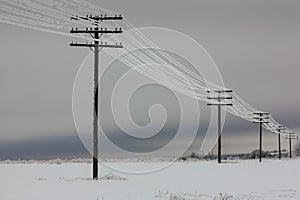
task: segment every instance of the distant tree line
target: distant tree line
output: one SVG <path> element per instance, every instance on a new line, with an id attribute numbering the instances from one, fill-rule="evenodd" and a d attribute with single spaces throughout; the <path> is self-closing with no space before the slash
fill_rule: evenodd
<path id="1" fill-rule="evenodd" d="M 227 159 L 258 159 L 259 157 L 259 151 L 260 150 L 256 149 L 249 153 L 224 154 L 222 155 L 222 159 L 226 160 Z M 182 160 L 212 160 L 217 158 L 217 155 L 212 152 L 211 152 L 207 155 L 201 155 L 194 152 L 191 153 L 180 157 L 179 159 Z M 272 150 L 274 151 L 262 151 L 262 158 L 278 158 L 279 152 L 276 150 Z M 296 156 L 300 156 L 300 142 L 299 144 L 298 142 L 296 147 L 295 145 L 294 152 Z M 287 157 L 289 156 L 289 152 L 285 149 L 281 151 L 282 158 Z"/>

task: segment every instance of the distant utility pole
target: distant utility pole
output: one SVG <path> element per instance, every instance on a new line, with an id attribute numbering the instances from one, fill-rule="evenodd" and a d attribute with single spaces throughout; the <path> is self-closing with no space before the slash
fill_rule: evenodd
<path id="1" fill-rule="evenodd" d="M 279 125 L 277 129 L 276 127 L 276 129 L 278 136 L 278 154 L 279 152 L 278 157 L 280 161 L 281 158 L 281 133 L 285 128 L 285 126 L 281 125 Z"/>
<path id="2" fill-rule="evenodd" d="M 266 123 L 269 123 L 268 118 L 269 120 L 269 113 L 265 112 L 256 112 L 252 114 L 256 115 L 252 118 L 256 121 L 253 121 L 253 123 L 259 123 L 260 127 L 259 144 L 259 162 L 261 162 L 262 154 L 262 125 Z"/>
<path id="3" fill-rule="evenodd" d="M 117 28 L 113 30 L 109 30 L 106 28 L 101 27 L 101 22 L 106 21 L 122 20 L 124 18 L 120 15 L 110 16 L 103 15 L 97 16 L 87 15 L 86 17 L 82 17 L 74 16 L 70 18 L 73 20 L 83 20 L 92 23 L 93 28 L 88 28 L 80 30 L 77 28 L 71 29 L 70 33 L 83 34 L 88 34 L 94 39 L 94 43 L 87 43 L 83 44 L 75 43 L 70 43 L 70 47 L 87 47 L 91 49 L 94 53 L 94 79 L 93 92 L 94 90 L 93 97 L 94 98 L 93 105 L 93 179 L 98 180 L 98 116 L 99 118 L 98 111 L 98 95 L 99 89 L 98 85 L 99 71 L 99 55 L 100 51 L 104 48 L 123 48 L 122 44 L 107 44 L 107 42 L 103 43 L 104 42 L 99 42 L 100 37 L 104 34 L 115 34 L 122 33 L 121 28 Z"/>
<path id="4" fill-rule="evenodd" d="M 293 136 L 295 137 L 294 140 L 298 141 L 299 140 L 299 136 L 297 135 L 298 136 Z M 290 149 L 291 151 L 291 148 Z"/>
<path id="5" fill-rule="evenodd" d="M 288 157 L 292 158 L 292 139 L 296 140 L 294 139 L 296 139 L 295 134 L 296 133 L 289 132 L 287 137 L 285 138 L 289 140 L 289 146 L 290 156 Z"/>
<path id="6" fill-rule="evenodd" d="M 228 93 L 232 93 L 232 90 L 216 90 L 212 91 L 206 91 L 210 94 L 211 93 L 215 93 L 218 95 L 214 96 L 209 95 L 207 98 L 210 100 L 213 100 L 217 102 L 208 103 L 207 105 L 210 106 L 217 106 L 218 108 L 218 163 L 221 163 L 221 106 L 231 106 L 234 104 L 230 103 L 224 103 L 224 100 L 231 100 L 233 96 L 229 96 Z"/>

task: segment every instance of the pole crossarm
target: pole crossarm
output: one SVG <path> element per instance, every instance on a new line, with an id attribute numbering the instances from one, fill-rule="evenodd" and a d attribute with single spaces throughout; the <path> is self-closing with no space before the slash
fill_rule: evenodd
<path id="1" fill-rule="evenodd" d="M 226 90 L 207 90 L 208 93 L 213 93 L 211 92 L 220 93 L 231 93 L 234 91 L 230 89 Z"/>
<path id="2" fill-rule="evenodd" d="M 206 97 L 210 100 L 217 100 L 222 99 L 220 100 L 225 99 L 225 100 L 228 99 L 229 100 L 230 98 L 230 100 L 234 98 L 231 96 L 222 96 L 224 97 L 221 96 L 219 97 Z"/>
<path id="3" fill-rule="evenodd" d="M 101 28 L 100 30 L 92 29 L 84 29 L 78 30 L 80 29 L 74 29 L 70 30 L 70 33 L 84 33 L 93 34 L 97 33 L 102 34 L 112 34 L 123 33 L 122 29 L 121 28 L 117 29 L 117 28 L 114 30 L 103 29 Z"/>
<path id="4" fill-rule="evenodd" d="M 74 20 L 78 21 L 80 20 L 84 20 L 88 21 L 91 20 L 100 21 L 115 20 L 123 20 L 123 19 L 122 15 L 109 16 L 105 15 L 96 16 L 90 15 L 86 15 L 85 17 L 79 16 L 72 16 L 71 19 Z"/>
<path id="5" fill-rule="evenodd" d="M 269 115 L 269 112 L 255 112 L 252 114 L 257 115 Z"/>
<path id="6" fill-rule="evenodd" d="M 271 119 L 267 116 L 259 116 L 255 117 L 251 117 L 254 119 L 260 119 L 258 120 L 262 119 L 261 120 L 267 119 Z"/>
<path id="7" fill-rule="evenodd" d="M 285 137 L 285 139 L 289 139 L 296 140 L 295 136 L 289 136 Z"/>
<path id="8" fill-rule="evenodd" d="M 211 106 L 233 106 L 233 104 L 231 103 L 209 103 L 206 105 Z"/>
<path id="9" fill-rule="evenodd" d="M 72 43 L 74 42 L 70 43 L 70 46 L 73 47 L 92 47 L 107 48 L 123 48 L 123 45 L 121 44 L 114 44 L 116 45 L 108 44 L 102 44 L 86 43 L 87 44 L 81 43 Z"/>
<path id="10" fill-rule="evenodd" d="M 252 121 L 252 123 L 271 123 L 268 121 Z"/>

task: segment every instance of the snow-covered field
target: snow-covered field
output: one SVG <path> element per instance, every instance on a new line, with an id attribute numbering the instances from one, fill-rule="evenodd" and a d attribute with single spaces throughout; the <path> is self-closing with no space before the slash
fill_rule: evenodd
<path id="1" fill-rule="evenodd" d="M 59 164 L 51 163 L 13 163 L 9 162 L 0 164 L 0 200 L 58 200 L 62 199 L 79 200 L 102 200 L 135 199 L 139 200 L 146 199 L 156 199 L 160 200 L 167 199 L 244 199 L 250 200 L 259 199 L 300 199 L 300 174 L 299 170 L 300 162 L 299 158 L 292 160 L 265 160 L 260 164 L 256 160 L 248 161 L 240 161 L 218 164 L 214 161 L 198 161 L 176 162 L 169 167 L 152 173 L 142 174 L 131 174 L 118 172 L 114 171 L 107 167 L 101 166 L 101 179 L 96 181 L 90 180 L 91 164 L 85 163 L 63 163 Z M 156 162 L 125 162 L 119 161 L 112 164 L 129 169 L 146 168 L 150 166 L 160 165 L 162 163 Z"/>

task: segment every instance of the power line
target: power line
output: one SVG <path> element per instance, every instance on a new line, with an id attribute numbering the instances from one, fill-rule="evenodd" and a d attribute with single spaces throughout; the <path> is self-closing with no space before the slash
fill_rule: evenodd
<path id="1" fill-rule="evenodd" d="M 117 15 L 105 9 L 93 4 L 80 0 L 71 1 L 63 0 L 49 1 L 43 2 L 30 0 L 21 2 L 16 0 L 2 0 L 0 4 L 0 22 L 6 23 L 29 28 L 41 31 L 45 31 L 66 36 L 72 35 L 65 32 L 75 26 L 82 29 L 72 29 L 74 33 L 78 33 L 77 38 L 89 39 L 91 38 L 80 34 L 88 34 L 93 37 L 92 43 L 80 44 L 71 42 L 70 46 L 79 47 L 87 47 L 94 51 L 97 46 L 100 50 L 103 48 L 123 48 L 122 44 L 114 44 L 101 43 L 99 39 L 94 38 L 96 31 L 99 36 L 118 33 L 119 29 L 115 29 L 115 20 L 123 20 L 122 15 Z M 149 67 L 137 68 L 137 70 L 141 70 L 143 74 L 155 80 L 160 80 L 164 83 L 168 83 L 170 87 L 185 95 L 207 102 L 206 93 L 207 87 L 211 90 L 219 90 L 223 91 L 227 89 L 206 80 L 202 77 L 189 69 L 183 64 L 177 61 L 163 51 L 158 51 L 154 53 L 149 49 L 142 51 L 142 55 L 137 55 L 137 52 L 132 52 L 130 60 L 127 56 L 119 59 L 133 69 L 140 64 L 155 63 L 162 64 L 169 68 L 157 68 Z M 116 57 L 128 52 L 129 46 L 139 49 L 146 46 L 152 49 L 159 49 L 159 47 L 132 25 L 124 19 L 124 26 L 130 29 L 135 29 L 133 37 L 129 34 L 123 34 L 122 42 L 127 42 L 123 52 L 118 50 L 114 51 L 107 52 Z M 231 102 L 234 106 L 227 106 L 226 99 L 211 105 L 224 106 L 225 110 L 248 121 L 253 121 L 253 114 L 256 110 L 236 94 L 232 93 L 233 98 Z M 279 125 L 270 114 L 268 123 L 263 123 L 262 127 L 272 132 L 276 132 Z M 86 29 L 86 24 L 95 26 L 97 27 L 104 24 L 107 28 L 103 28 L 95 31 L 94 29 Z M 277 136 L 280 144 L 280 134 L 287 134 L 291 132 L 287 127 Z M 96 14 L 104 12 L 112 16 L 102 15 L 86 15 L 87 13 Z M 100 42 L 96 45 L 96 40 Z M 214 101 L 219 99 L 210 99 Z M 110 38 L 115 43 L 116 41 Z"/>

